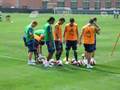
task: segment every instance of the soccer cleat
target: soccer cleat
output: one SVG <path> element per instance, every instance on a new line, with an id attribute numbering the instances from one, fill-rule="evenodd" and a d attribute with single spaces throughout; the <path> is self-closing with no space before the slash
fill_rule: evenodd
<path id="1" fill-rule="evenodd" d="M 44 67 L 48 67 L 49 66 L 49 62 L 46 60 L 44 60 L 43 63 Z"/>
<path id="2" fill-rule="evenodd" d="M 45 60 L 43 63 L 44 67 L 51 67 L 54 66 L 50 63 L 48 62 L 50 61 Z"/>
<path id="3" fill-rule="evenodd" d="M 64 63 L 67 65 L 70 63 L 67 61 Z"/>
<path id="4" fill-rule="evenodd" d="M 35 63 L 36 61 L 32 59 L 31 62 Z"/>
<path id="5" fill-rule="evenodd" d="M 59 60 L 55 63 L 59 66 L 62 66 L 63 64 L 61 60 Z"/>
<path id="6" fill-rule="evenodd" d="M 92 69 L 94 67 L 89 64 L 87 64 L 87 69 Z"/>
<path id="7" fill-rule="evenodd" d="M 72 63 L 73 65 L 77 65 L 79 63 L 75 60 L 73 60 Z"/>
<path id="8" fill-rule="evenodd" d="M 79 67 L 80 66 L 84 65 L 83 64 L 83 61 L 82 60 L 78 60 Z"/>
<path id="9" fill-rule="evenodd" d="M 54 59 L 50 59 L 49 64 L 53 66 L 55 63 Z"/>
<path id="10" fill-rule="evenodd" d="M 36 65 L 36 63 L 31 61 L 28 61 L 28 65 Z"/>
<path id="11" fill-rule="evenodd" d="M 93 58 L 91 58 L 90 64 L 93 65 L 97 64 L 96 63 L 96 60 Z"/>

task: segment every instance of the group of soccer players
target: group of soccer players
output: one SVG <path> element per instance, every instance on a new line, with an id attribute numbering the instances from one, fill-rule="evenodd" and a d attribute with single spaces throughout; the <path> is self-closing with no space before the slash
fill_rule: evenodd
<path id="1" fill-rule="evenodd" d="M 81 63 L 79 62 L 78 58 L 77 49 L 79 43 L 80 45 L 83 43 L 85 50 L 85 54 L 84 59 L 87 60 L 86 67 L 89 68 L 93 68 L 93 67 L 90 62 L 91 62 L 92 58 L 93 56 L 94 58 L 94 53 L 96 49 L 96 34 L 99 34 L 100 29 L 98 25 L 96 24 L 97 20 L 97 18 L 96 17 L 89 20 L 89 23 L 82 28 L 82 31 L 80 35 L 79 36 L 78 26 L 76 22 L 75 24 L 75 20 L 74 18 L 70 18 L 69 23 L 65 25 L 65 28 L 63 33 L 62 26 L 64 24 L 65 20 L 65 18 L 60 18 L 58 22 L 55 25 L 53 29 L 52 27 L 53 23 L 54 25 L 55 19 L 54 17 L 50 17 L 47 21 L 47 23 L 45 24 L 43 29 L 35 30 L 34 29 L 37 25 L 38 23 L 35 21 L 34 21 L 29 25 L 27 26 L 25 30 L 25 34 L 23 39 L 25 43 L 25 46 L 28 47 L 28 64 L 33 65 L 40 62 L 41 59 L 45 67 L 50 67 L 54 64 L 55 65 L 62 66 L 63 64 L 61 58 L 61 57 L 63 50 L 63 44 L 64 42 L 66 49 L 65 47 L 66 53 L 66 60 L 65 64 L 70 64 L 69 59 L 69 55 L 70 49 L 72 49 L 74 57 L 74 60 L 71 61 L 71 64 L 75 65 L 80 66 Z M 42 46 L 45 45 L 47 46 L 48 53 L 47 57 L 43 59 L 42 50 Z M 32 56 L 34 53 L 36 62 L 32 59 Z M 52 58 L 54 54 L 54 52 L 55 54 L 55 60 L 54 62 Z"/>

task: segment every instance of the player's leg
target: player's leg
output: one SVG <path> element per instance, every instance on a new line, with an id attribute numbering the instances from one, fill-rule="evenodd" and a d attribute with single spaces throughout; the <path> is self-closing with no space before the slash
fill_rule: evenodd
<path id="1" fill-rule="evenodd" d="M 59 41 L 55 41 L 56 51 L 56 56 L 55 54 L 57 62 L 58 65 L 62 65 L 62 60 L 60 60 L 60 59 L 63 49 L 62 43 Z"/>
<path id="2" fill-rule="evenodd" d="M 28 54 L 28 58 L 30 62 L 32 62 L 32 58 L 33 52 L 30 52 L 29 50 Z"/>
<path id="3" fill-rule="evenodd" d="M 66 63 L 64 64 L 69 64 L 69 53 L 71 46 L 71 42 L 70 41 L 66 41 Z"/>
<path id="4" fill-rule="evenodd" d="M 34 40 L 30 40 L 32 41 L 29 41 L 27 45 L 28 47 L 28 64 L 32 65 L 36 65 L 35 64 L 32 59 L 33 54 L 35 50 L 34 45 Z"/>
<path id="5" fill-rule="evenodd" d="M 48 45 L 48 50 L 49 54 L 47 58 L 47 60 L 48 62 L 51 58 L 52 60 L 52 57 L 55 51 L 55 47 L 54 42 L 49 42 Z"/>
<path id="6" fill-rule="evenodd" d="M 93 68 L 90 63 L 92 57 L 93 47 L 92 45 L 88 44 L 84 44 L 85 52 L 85 56 L 87 60 L 87 68 Z"/>
<path id="7" fill-rule="evenodd" d="M 78 61 L 77 50 L 77 41 L 73 41 L 72 46 L 73 51 L 74 53 L 74 57 L 76 61 Z"/>
<path id="8" fill-rule="evenodd" d="M 56 60 L 60 60 L 60 59 L 63 49 L 62 43 L 59 41 L 55 41 L 56 51 Z"/>
<path id="9" fill-rule="evenodd" d="M 47 61 L 46 59 L 44 63 L 43 63 L 45 67 L 46 67 L 50 66 L 50 62 L 49 64 L 50 59 L 52 59 L 55 49 L 55 47 L 54 42 L 48 41 L 46 43 L 48 51 Z"/>
<path id="10" fill-rule="evenodd" d="M 116 18 L 117 16 L 117 20 L 119 18 L 119 14 L 117 14 Z"/>
<path id="11" fill-rule="evenodd" d="M 71 63 L 76 64 L 77 64 L 78 59 L 77 52 L 77 41 L 72 41 L 71 43 L 72 45 L 72 49 L 74 54 L 74 58 L 75 60 Z"/>
<path id="12" fill-rule="evenodd" d="M 39 53 L 41 57 L 43 55 L 42 50 L 42 48 L 45 43 L 44 41 L 40 41 L 40 42 L 39 45 L 40 43 L 39 49 Z"/>
<path id="13" fill-rule="evenodd" d="M 35 62 L 38 63 L 39 63 L 39 59 L 38 61 L 39 55 L 39 43 L 36 39 L 34 42 L 34 52 Z"/>
<path id="14" fill-rule="evenodd" d="M 96 46 L 96 42 L 93 46 L 93 50 L 94 50 L 92 53 L 92 58 L 93 60 L 95 56 Z"/>
<path id="15" fill-rule="evenodd" d="M 2 22 L 2 15 L 0 15 L 0 22 Z"/>

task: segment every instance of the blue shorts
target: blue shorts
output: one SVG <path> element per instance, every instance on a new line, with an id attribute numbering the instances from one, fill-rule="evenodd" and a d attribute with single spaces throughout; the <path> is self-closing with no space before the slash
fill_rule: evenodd
<path id="1" fill-rule="evenodd" d="M 70 40 L 66 41 L 66 50 L 70 50 L 72 47 L 72 50 L 77 50 L 77 40 L 73 41 L 68 41 Z"/>
<path id="2" fill-rule="evenodd" d="M 94 45 L 94 52 L 96 49 L 96 42 Z"/>
<path id="3" fill-rule="evenodd" d="M 85 51 L 89 52 L 90 53 L 94 51 L 95 45 L 93 44 L 84 44 Z"/>
<path id="4" fill-rule="evenodd" d="M 63 49 L 63 47 L 62 42 L 58 41 L 55 41 L 56 52 L 57 51 L 62 51 Z"/>
<path id="5" fill-rule="evenodd" d="M 39 44 L 36 40 L 32 39 L 34 40 L 30 40 L 27 44 L 28 50 L 28 52 L 35 52 L 37 49 Z"/>
<path id="6" fill-rule="evenodd" d="M 24 45 L 27 46 L 26 37 L 27 36 L 23 36 Z"/>
<path id="7" fill-rule="evenodd" d="M 95 35 L 95 41 L 94 48 L 94 52 L 96 49 L 96 33 Z"/>
<path id="8" fill-rule="evenodd" d="M 46 41 L 47 48 L 49 53 L 54 53 L 55 49 L 55 45 L 54 41 Z"/>

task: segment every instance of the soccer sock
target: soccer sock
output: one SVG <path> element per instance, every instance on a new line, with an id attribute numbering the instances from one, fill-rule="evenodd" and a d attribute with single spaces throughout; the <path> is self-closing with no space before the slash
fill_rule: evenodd
<path id="1" fill-rule="evenodd" d="M 56 60 L 59 60 L 61 56 L 62 52 L 60 51 L 56 53 Z"/>
<path id="2" fill-rule="evenodd" d="M 74 50 L 74 55 L 76 62 L 78 60 L 77 56 L 77 52 L 78 51 Z"/>
<path id="3" fill-rule="evenodd" d="M 59 55 L 60 54 L 56 53 L 56 60 L 59 60 Z"/>
<path id="4" fill-rule="evenodd" d="M 62 52 L 60 51 L 59 55 L 59 59 L 60 59 Z"/>
<path id="5" fill-rule="evenodd" d="M 66 59 L 68 62 L 69 54 L 69 50 L 67 50 L 66 53 Z"/>

